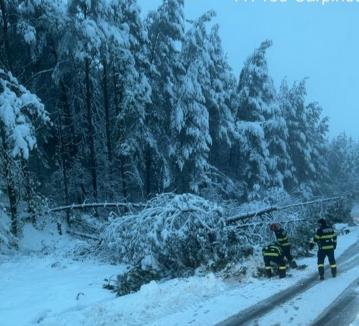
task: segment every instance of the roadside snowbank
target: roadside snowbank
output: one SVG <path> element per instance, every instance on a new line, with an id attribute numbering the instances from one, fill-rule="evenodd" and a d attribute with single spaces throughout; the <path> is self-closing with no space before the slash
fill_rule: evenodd
<path id="1" fill-rule="evenodd" d="M 73 253 L 78 252 L 80 247 L 85 247 L 85 242 L 71 238 L 66 235 L 59 236 L 55 224 L 50 224 L 42 231 L 38 231 L 31 225 L 24 225 L 23 236 L 19 243 L 19 253 L 14 256 L 0 256 L 0 265 L 1 284 L 0 289 L 0 325 L 9 326 L 15 325 L 20 326 L 30 325 L 39 323 L 48 316 L 73 310 L 80 310 L 99 302 L 113 299 L 113 294 L 102 288 L 104 278 L 117 275 L 123 271 L 124 266 L 116 266 L 88 260 L 77 261 L 73 259 Z"/>
<path id="2" fill-rule="evenodd" d="M 0 325 L 14 325 L 18 326 L 36 324 L 48 316 L 73 310 L 79 310 L 105 300 L 112 300 L 114 295 L 102 288 L 104 276 L 116 275 L 122 270 L 117 266 L 102 265 L 89 262 L 77 262 L 67 259 L 58 260 L 58 257 L 50 256 L 37 256 L 17 256 L 8 261 L 0 262 L 1 285 L 0 290 Z"/>
<path id="3" fill-rule="evenodd" d="M 354 322 L 349 325 L 351 326 L 359 326 L 359 314 L 358 314 L 355 320 L 356 321 L 352 321 Z"/>

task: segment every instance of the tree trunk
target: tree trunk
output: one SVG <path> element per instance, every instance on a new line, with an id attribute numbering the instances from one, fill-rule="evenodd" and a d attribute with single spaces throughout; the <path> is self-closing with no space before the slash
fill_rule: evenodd
<path id="1" fill-rule="evenodd" d="M 10 49 L 8 33 L 8 28 L 7 11 L 6 7 L 5 2 L 4 0 L 0 0 L 0 7 L 2 14 L 3 26 L 3 30 L 4 38 L 3 40 L 6 57 L 7 64 L 7 68 L 11 71 L 13 70 L 12 63 L 12 57 L 10 53 Z"/>
<path id="2" fill-rule="evenodd" d="M 123 196 L 127 201 L 128 199 L 128 192 L 126 179 L 125 172 L 125 168 L 124 159 L 121 155 L 119 159 L 120 161 L 120 172 L 121 176 L 122 190 Z M 112 78 L 114 93 L 114 102 L 116 110 L 116 115 L 118 115 L 120 111 L 120 102 L 119 95 L 122 92 L 118 89 L 117 84 L 116 75 L 117 74 L 113 73 L 113 80 Z M 122 130 L 120 129 L 119 133 L 119 139 L 121 140 L 123 136 L 122 134 Z M 120 124 L 118 124 L 120 128 L 121 128 Z"/>
<path id="3" fill-rule="evenodd" d="M 107 149 L 108 159 L 111 164 L 112 160 L 112 150 L 111 133 L 109 105 L 108 89 L 107 62 L 105 58 L 103 61 L 103 91 L 104 103 L 105 117 L 106 135 L 106 139 Z"/>
<path id="4" fill-rule="evenodd" d="M 128 200 L 127 181 L 126 183 L 125 171 L 124 167 L 123 158 L 120 158 L 120 170 L 122 182 L 122 188 L 123 196 L 125 200 Z"/>
<path id="5" fill-rule="evenodd" d="M 3 155 L 4 169 L 6 181 L 7 191 L 10 206 L 11 224 L 11 233 L 16 237 L 18 234 L 17 211 L 17 204 L 15 183 L 12 168 L 14 165 L 8 153 L 8 149 L 6 141 L 6 137 L 5 133 L 4 128 L 1 128 L 1 134 Z"/>
<path id="6" fill-rule="evenodd" d="M 59 124 L 58 128 L 60 147 L 60 165 L 62 168 L 63 181 L 64 189 L 65 205 L 70 205 L 69 198 L 68 175 L 68 166 L 69 162 L 68 158 L 68 153 L 65 149 L 64 139 L 63 134 L 63 120 L 62 122 L 61 112 L 58 112 L 58 116 Z M 66 221 L 68 225 L 71 223 L 70 217 L 70 213 L 66 210 Z M 61 226 L 58 226 L 60 235 L 62 234 Z"/>
<path id="7" fill-rule="evenodd" d="M 16 193 L 15 184 L 11 169 L 10 169 L 9 165 L 9 161 L 6 162 L 7 167 L 5 170 L 7 182 L 7 189 L 10 206 L 11 220 L 11 233 L 15 236 L 19 235 L 18 234 L 17 212 L 17 204 Z"/>
<path id="8" fill-rule="evenodd" d="M 64 114 L 64 120 L 60 122 L 64 128 L 66 136 L 70 139 L 66 140 L 64 139 L 64 148 L 67 152 L 69 157 L 70 158 L 76 155 L 77 149 L 76 140 L 76 136 L 73 118 L 69 102 L 66 88 L 65 84 L 63 80 L 60 80 L 60 86 L 61 102 Z"/>
<path id="9" fill-rule="evenodd" d="M 33 181 L 32 181 L 28 165 L 28 162 L 22 159 L 21 164 L 24 176 L 26 197 L 27 205 L 27 209 L 32 223 L 34 224 L 36 221 L 36 210 L 34 196 L 34 192 Z"/>
<path id="10" fill-rule="evenodd" d="M 95 144 L 94 137 L 95 131 L 93 123 L 92 111 L 91 102 L 91 96 L 90 73 L 90 60 L 86 57 L 85 64 L 85 75 L 86 97 L 87 120 L 88 124 L 88 138 L 90 150 L 90 161 L 89 163 L 90 167 L 94 199 L 97 201 L 98 197 L 97 180 L 97 166 L 96 157 Z"/>
<path id="11" fill-rule="evenodd" d="M 146 146 L 145 159 L 145 187 L 146 197 L 147 199 L 150 197 L 151 191 L 151 179 L 152 181 L 151 175 L 152 157 L 151 149 L 149 145 Z"/>

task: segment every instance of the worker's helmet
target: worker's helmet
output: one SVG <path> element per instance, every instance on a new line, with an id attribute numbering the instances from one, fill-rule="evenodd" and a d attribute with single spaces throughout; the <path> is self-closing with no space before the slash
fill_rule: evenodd
<path id="1" fill-rule="evenodd" d="M 276 231 L 277 230 L 281 227 L 280 226 L 278 223 L 272 223 L 270 226 L 270 230 L 272 231 Z"/>

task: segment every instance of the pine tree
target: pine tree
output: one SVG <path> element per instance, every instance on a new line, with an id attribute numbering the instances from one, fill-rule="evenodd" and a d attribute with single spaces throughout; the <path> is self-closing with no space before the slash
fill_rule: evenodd
<path id="1" fill-rule="evenodd" d="M 11 224 L 11 231 L 16 237 L 18 233 L 17 222 L 17 199 L 16 178 L 22 166 L 20 161 L 29 159 L 31 151 L 35 149 L 37 144 L 36 129 L 49 123 L 49 118 L 41 101 L 18 82 L 10 73 L 0 69 L 0 130 L 1 142 L 0 153 L 2 165 L 2 169 L 6 181 L 7 193 L 10 202 Z"/>
<path id="2" fill-rule="evenodd" d="M 212 144 L 210 152 L 210 163 L 221 169 L 226 168 L 228 155 L 228 150 L 231 146 L 234 140 L 238 137 L 232 110 L 231 105 L 231 98 L 232 94 L 235 90 L 235 79 L 225 57 L 222 47 L 221 40 L 219 34 L 219 25 L 214 25 L 211 30 L 206 44 L 210 58 L 209 63 L 209 82 L 204 85 L 204 94 L 206 101 L 206 106 L 209 112 L 209 121 L 210 135 L 212 140 Z"/>
<path id="3" fill-rule="evenodd" d="M 174 134 L 175 141 L 173 151 L 173 158 L 177 167 L 176 179 L 176 183 L 179 187 L 178 191 L 183 192 L 193 191 L 198 192 L 201 183 L 207 180 L 206 175 L 209 165 L 208 158 L 209 152 L 209 148 L 212 142 L 209 130 L 209 114 L 206 105 L 206 99 L 204 93 L 205 85 L 210 85 L 210 77 L 209 73 L 210 63 L 210 59 L 208 52 L 206 25 L 214 15 L 214 12 L 208 12 L 193 23 L 193 27 L 187 32 L 182 51 L 182 61 L 185 73 L 182 77 L 178 93 L 178 103 L 172 114 L 171 126 Z"/>
<path id="4" fill-rule="evenodd" d="M 326 159 L 329 144 L 328 141 L 327 136 L 329 128 L 328 125 L 328 117 L 321 117 L 323 109 L 317 102 L 311 102 L 306 107 L 306 112 L 308 127 L 308 131 L 307 129 L 309 144 L 311 148 L 311 161 L 314 167 L 313 172 L 311 176 L 311 182 L 313 191 L 317 193 L 322 193 L 321 185 L 329 182 L 328 175 L 328 163 Z"/>
<path id="5" fill-rule="evenodd" d="M 140 19 L 140 13 L 136 1 L 122 1 L 120 4 L 121 22 L 126 25 L 127 35 L 127 42 L 118 48 L 117 51 L 112 51 L 113 67 L 113 78 L 115 110 L 117 123 L 114 131 L 115 135 L 116 155 L 120 168 L 123 196 L 126 198 L 131 185 L 134 194 L 142 194 L 137 199 L 143 199 L 145 173 L 144 156 L 146 145 L 151 142 L 152 137 L 146 123 L 146 114 L 147 108 L 151 100 L 151 86 L 146 75 L 147 70 L 149 65 L 146 58 L 147 52 L 147 35 L 144 27 Z"/>
<path id="6" fill-rule="evenodd" d="M 289 179 L 286 187 L 291 192 L 295 191 L 297 187 L 298 187 L 304 191 L 311 191 L 310 181 L 315 170 L 314 166 L 312 163 L 312 150 L 308 136 L 308 124 L 306 110 L 306 105 L 305 101 L 306 97 L 306 91 L 305 80 L 302 81 L 296 84 L 295 82 L 291 89 L 285 82 L 282 83 L 280 95 L 280 101 L 282 109 L 284 113 L 288 128 L 288 146 L 293 166 L 292 171 L 293 177 L 290 181 Z"/>
<path id="7" fill-rule="evenodd" d="M 330 142 L 326 157 L 326 162 L 328 162 L 329 190 L 333 193 L 342 193 L 351 192 L 356 193 L 358 188 L 359 166 L 359 143 L 343 133 L 336 137 Z"/>
<path id="8" fill-rule="evenodd" d="M 302 192 L 306 192 L 309 194 L 315 192 L 322 191 L 319 187 L 320 184 L 324 184 L 328 174 L 328 167 L 325 159 L 328 147 L 327 133 L 328 131 L 328 117 L 321 118 L 322 109 L 319 104 L 315 102 L 306 104 L 306 89 L 305 80 L 294 84 L 290 89 L 285 81 L 282 84 L 280 94 L 280 103 L 286 119 L 289 133 L 288 144 L 291 160 L 293 164 L 293 177 L 287 184 L 287 189 L 292 190 L 296 187 Z"/>
<path id="9" fill-rule="evenodd" d="M 185 31 L 184 4 L 184 0 L 164 0 L 162 4 L 157 11 L 150 13 L 146 20 L 146 25 L 148 29 L 149 45 L 149 55 L 151 67 L 152 104 L 150 106 L 147 118 L 154 140 L 151 150 L 152 163 L 151 173 L 158 181 L 154 187 L 158 193 L 175 186 L 173 183 L 173 166 L 170 159 L 171 144 L 174 142 L 171 138 L 171 118 L 177 104 L 177 92 L 181 77 L 184 73 L 184 69 L 180 56 L 181 51 L 183 44 Z"/>
<path id="10" fill-rule="evenodd" d="M 269 147 L 267 139 L 273 130 L 277 130 L 279 126 L 272 122 L 276 112 L 278 111 L 276 105 L 276 95 L 272 80 L 269 75 L 265 55 L 267 50 L 271 45 L 271 41 L 265 41 L 261 45 L 247 60 L 242 70 L 240 75 L 236 101 L 238 126 L 240 135 L 240 143 L 237 147 L 237 162 L 233 162 L 238 166 L 239 171 L 238 174 L 244 184 L 244 188 L 248 198 L 257 198 L 271 183 L 271 178 L 270 173 L 274 174 L 277 170 L 277 163 L 275 158 L 270 157 Z M 278 145 L 272 141 L 271 147 Z"/>

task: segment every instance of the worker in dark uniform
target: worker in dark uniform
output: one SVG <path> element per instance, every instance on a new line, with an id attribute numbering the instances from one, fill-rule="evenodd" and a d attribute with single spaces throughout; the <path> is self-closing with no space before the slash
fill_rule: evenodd
<path id="1" fill-rule="evenodd" d="M 320 280 L 324 280 L 324 265 L 325 257 L 328 257 L 331 269 L 332 276 L 336 277 L 337 272 L 337 268 L 336 263 L 334 252 L 336 248 L 337 242 L 337 236 L 333 228 L 328 225 L 325 219 L 322 218 L 318 220 L 318 224 L 319 228 L 318 228 L 314 237 L 314 241 L 318 246 L 318 269 Z"/>
<path id="2" fill-rule="evenodd" d="M 262 253 L 264 261 L 266 272 L 266 274 L 268 278 L 272 277 L 272 270 L 271 263 L 275 263 L 278 267 L 278 273 L 280 278 L 282 278 L 286 277 L 286 264 L 285 264 L 283 252 L 281 246 L 277 243 L 266 246 L 262 249 Z"/>
<path id="3" fill-rule="evenodd" d="M 296 268 L 297 264 L 291 254 L 291 245 L 288 238 L 287 233 L 281 226 L 281 225 L 277 223 L 270 224 L 270 228 L 275 234 L 277 241 L 281 247 L 284 255 L 288 262 L 291 268 Z"/>

